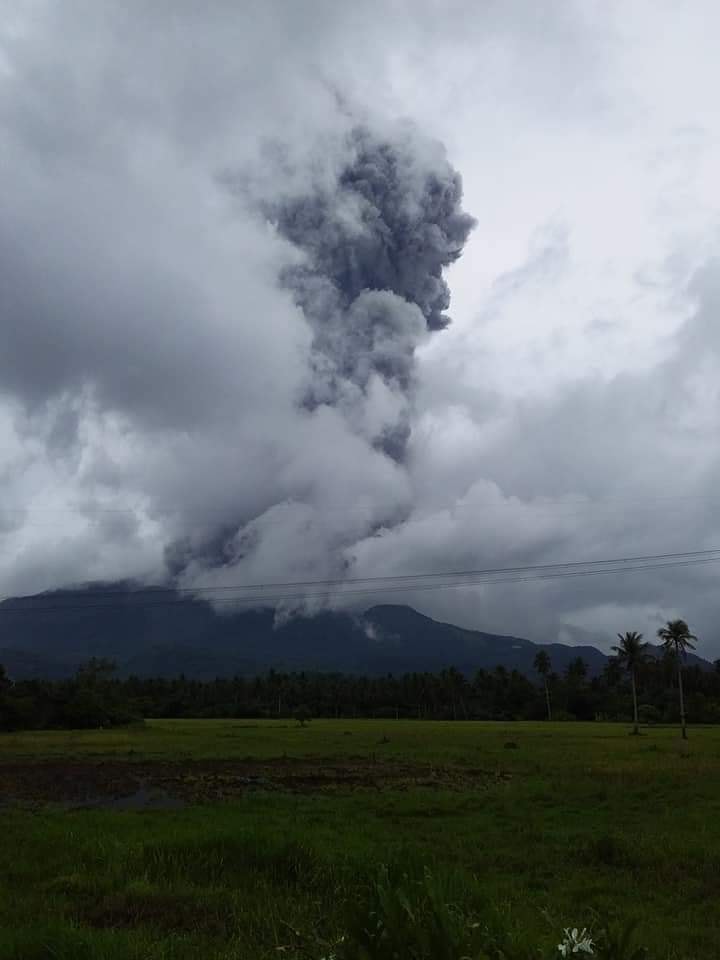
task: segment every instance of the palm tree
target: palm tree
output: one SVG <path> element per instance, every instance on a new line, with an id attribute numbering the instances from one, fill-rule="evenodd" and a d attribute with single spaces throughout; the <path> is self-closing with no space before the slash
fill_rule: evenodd
<path id="1" fill-rule="evenodd" d="M 682 666 L 688 649 L 693 650 L 694 646 L 693 642 L 698 638 L 690 632 L 688 625 L 683 619 L 668 621 L 665 626 L 658 629 L 657 636 L 661 640 L 666 653 L 674 658 L 677 667 L 681 726 L 683 739 L 687 740 L 687 733 L 682 678 Z"/>
<path id="2" fill-rule="evenodd" d="M 552 720 L 550 694 L 548 684 L 548 679 L 551 669 L 551 661 L 548 653 L 544 650 L 540 650 L 536 655 L 534 661 L 534 669 L 543 677 L 548 717 L 548 720 Z"/>
<path id="3" fill-rule="evenodd" d="M 621 644 L 611 647 L 616 654 L 617 663 L 630 673 L 632 689 L 633 705 L 633 718 L 634 724 L 633 731 L 634 735 L 639 735 L 636 681 L 636 672 L 645 659 L 645 650 L 649 644 L 642 642 L 642 634 L 635 631 L 629 631 L 624 634 L 617 634 Z"/>

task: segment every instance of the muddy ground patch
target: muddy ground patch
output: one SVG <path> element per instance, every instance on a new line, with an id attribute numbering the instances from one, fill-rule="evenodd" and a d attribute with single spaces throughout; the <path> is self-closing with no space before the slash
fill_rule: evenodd
<path id="1" fill-rule="evenodd" d="M 106 807 L 120 809 L 144 809 L 180 806 L 189 803 L 223 801 L 257 790 L 308 793 L 314 792 L 401 789 L 419 787 L 467 790 L 480 789 L 507 779 L 507 774 L 477 768 L 420 764 L 363 758 L 336 760 L 279 758 L 270 760 L 185 761 L 181 762 L 101 760 L 12 761 L 0 763 L 0 804 L 62 804 L 69 807 Z"/>

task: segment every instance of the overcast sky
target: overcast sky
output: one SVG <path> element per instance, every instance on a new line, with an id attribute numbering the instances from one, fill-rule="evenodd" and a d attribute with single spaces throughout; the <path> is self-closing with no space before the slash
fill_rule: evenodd
<path id="1" fill-rule="evenodd" d="M 189 586 L 440 571 L 720 548 L 720 114 L 719 5 L 713 2 L 510 2 L 279 0 L 237 2 L 0 2 L 0 594 L 13 595 L 92 580 L 132 577 L 157 583 L 171 572 Z M 430 615 L 487 630 L 608 647 L 618 630 L 651 633 L 668 617 L 684 616 L 701 638 L 700 654 L 720 657 L 716 612 L 720 564 L 643 573 L 398 595 Z M 389 147 L 393 180 L 370 230 L 367 199 L 347 188 L 347 171 Z M 404 258 L 393 279 L 374 279 L 376 243 L 410 218 Z M 338 264 L 351 244 L 361 289 L 349 292 Z M 437 275 L 457 254 L 444 273 L 451 295 L 447 329 L 436 329 L 444 292 Z M 443 191 L 443 211 L 430 210 L 428 183 Z"/>

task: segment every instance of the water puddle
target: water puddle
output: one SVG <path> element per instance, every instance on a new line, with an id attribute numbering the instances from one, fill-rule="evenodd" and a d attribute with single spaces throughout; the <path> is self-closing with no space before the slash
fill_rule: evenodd
<path id="1" fill-rule="evenodd" d="M 165 810 L 180 809 L 188 805 L 186 801 L 159 788 L 141 784 L 134 792 L 120 795 L 96 795 L 62 803 L 62 807 L 67 810 L 83 810 L 96 809 L 126 811 Z"/>

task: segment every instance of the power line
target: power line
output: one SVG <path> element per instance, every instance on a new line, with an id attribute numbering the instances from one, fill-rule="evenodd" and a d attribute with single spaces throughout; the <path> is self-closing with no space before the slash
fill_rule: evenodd
<path id="1" fill-rule="evenodd" d="M 327 599 L 332 587 L 364 583 L 369 585 L 360 588 L 352 587 L 335 591 L 334 600 L 349 596 L 374 595 L 395 592 L 421 592 L 470 586 L 533 582 L 702 565 L 720 561 L 720 556 L 708 556 L 720 550 L 670 554 L 659 554 L 646 557 L 539 565 L 524 567 L 491 569 L 483 571 L 464 571 L 451 574 L 431 574 L 400 577 L 381 577 L 339 581 L 309 581 L 302 583 L 269 584 L 264 586 L 270 587 L 325 586 L 322 591 L 281 592 L 213 598 L 214 605 L 228 605 L 259 604 L 286 600 Z M 194 591 L 187 590 L 182 594 L 162 599 L 125 603 L 114 601 L 97 603 L 89 602 L 78 603 L 75 597 L 71 603 L 8 605 L 0 605 L 0 612 L 16 613 L 62 612 L 76 610 L 124 608 L 128 609 L 177 605 L 193 595 Z M 152 592 L 168 592 L 173 588 L 154 588 L 148 591 L 140 590 L 107 592 L 105 596 L 130 596 Z M 425 579 L 418 582 L 417 578 L 439 578 L 434 581 Z M 252 585 L 247 585 L 236 589 L 250 589 Z M 92 594 L 91 600 L 103 594 Z"/>
<path id="2" fill-rule="evenodd" d="M 92 598 L 155 594 L 171 592 L 192 596 L 202 593 L 215 593 L 223 591 L 256 590 L 315 587 L 330 588 L 336 586 L 391 583 L 406 584 L 415 581 L 423 582 L 427 580 L 480 577 L 541 571 L 549 571 L 624 564 L 648 563 L 653 561 L 682 560 L 707 557 L 720 559 L 720 547 L 704 550 L 643 555 L 579 561 L 569 561 L 508 567 L 471 569 L 409 574 L 392 574 L 369 577 L 346 577 L 297 581 L 273 581 L 226 585 L 198 585 L 191 587 L 175 587 L 171 585 L 108 590 L 92 590 Z"/>

